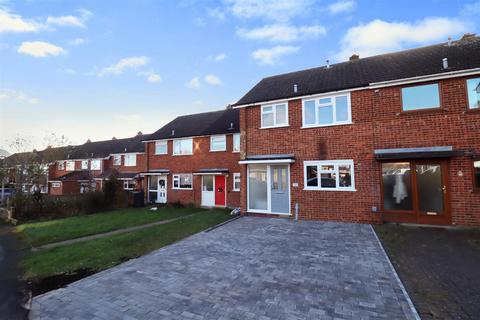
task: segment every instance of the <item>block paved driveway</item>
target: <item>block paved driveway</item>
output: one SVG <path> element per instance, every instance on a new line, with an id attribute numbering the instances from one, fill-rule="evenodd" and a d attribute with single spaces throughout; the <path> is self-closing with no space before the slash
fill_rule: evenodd
<path id="1" fill-rule="evenodd" d="M 291 221 L 283 219 L 244 217 L 211 231 L 197 234 L 177 243 L 79 281 L 65 288 L 54 291 L 35 298 L 32 305 L 31 317 L 37 319 L 250 319 L 413 319 L 414 316 L 395 276 L 369 225 L 322 222 Z"/>

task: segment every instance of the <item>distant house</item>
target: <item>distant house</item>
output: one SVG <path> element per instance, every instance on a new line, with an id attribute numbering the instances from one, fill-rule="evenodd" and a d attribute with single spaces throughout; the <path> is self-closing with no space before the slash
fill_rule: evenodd
<path id="1" fill-rule="evenodd" d="M 240 203 L 240 183 L 241 179 L 239 162 L 240 142 L 239 111 L 229 108 L 219 111 L 195 114 L 178 117 L 155 132 L 145 138 L 146 164 L 146 170 L 141 175 L 146 177 L 145 189 L 148 201 L 155 203 L 171 203 L 180 202 L 184 204 L 192 204 L 209 207 L 238 207 Z"/>

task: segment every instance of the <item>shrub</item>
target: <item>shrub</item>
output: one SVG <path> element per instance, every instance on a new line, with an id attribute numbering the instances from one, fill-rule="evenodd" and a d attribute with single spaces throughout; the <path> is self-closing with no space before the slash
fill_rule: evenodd
<path id="1" fill-rule="evenodd" d="M 85 213 L 89 214 L 101 211 L 107 209 L 110 205 L 108 200 L 106 198 L 105 194 L 99 191 L 93 191 L 85 193 L 86 197 L 85 196 L 83 211 L 84 209 Z"/>

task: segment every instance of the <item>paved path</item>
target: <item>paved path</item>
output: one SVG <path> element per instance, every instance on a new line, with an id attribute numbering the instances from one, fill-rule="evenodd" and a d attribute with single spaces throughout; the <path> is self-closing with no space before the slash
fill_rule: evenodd
<path id="1" fill-rule="evenodd" d="M 37 251 L 41 249 L 49 249 L 61 246 L 69 245 L 75 243 L 107 237 L 118 234 L 126 233 L 143 229 L 158 225 L 161 225 L 192 216 L 202 212 L 198 212 L 192 214 L 171 219 L 167 220 L 163 220 L 151 223 L 141 225 L 127 228 L 120 229 L 103 233 L 81 237 L 73 239 L 51 243 L 36 247 L 32 247 L 32 251 Z"/>
<path id="2" fill-rule="evenodd" d="M 72 284 L 66 288 L 47 293 L 34 299 L 31 314 L 33 319 L 263 319 L 413 319 L 414 315 L 400 286 L 372 230 L 369 225 L 296 221 L 281 219 L 245 217 L 208 232 L 200 233 L 174 244 Z"/>

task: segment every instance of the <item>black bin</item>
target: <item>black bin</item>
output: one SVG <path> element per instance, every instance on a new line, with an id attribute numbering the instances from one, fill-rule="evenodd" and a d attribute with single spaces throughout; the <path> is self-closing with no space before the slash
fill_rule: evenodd
<path id="1" fill-rule="evenodd" d="M 144 202 L 144 192 L 142 191 L 137 191 L 133 192 L 133 207 L 144 207 L 145 203 Z"/>

